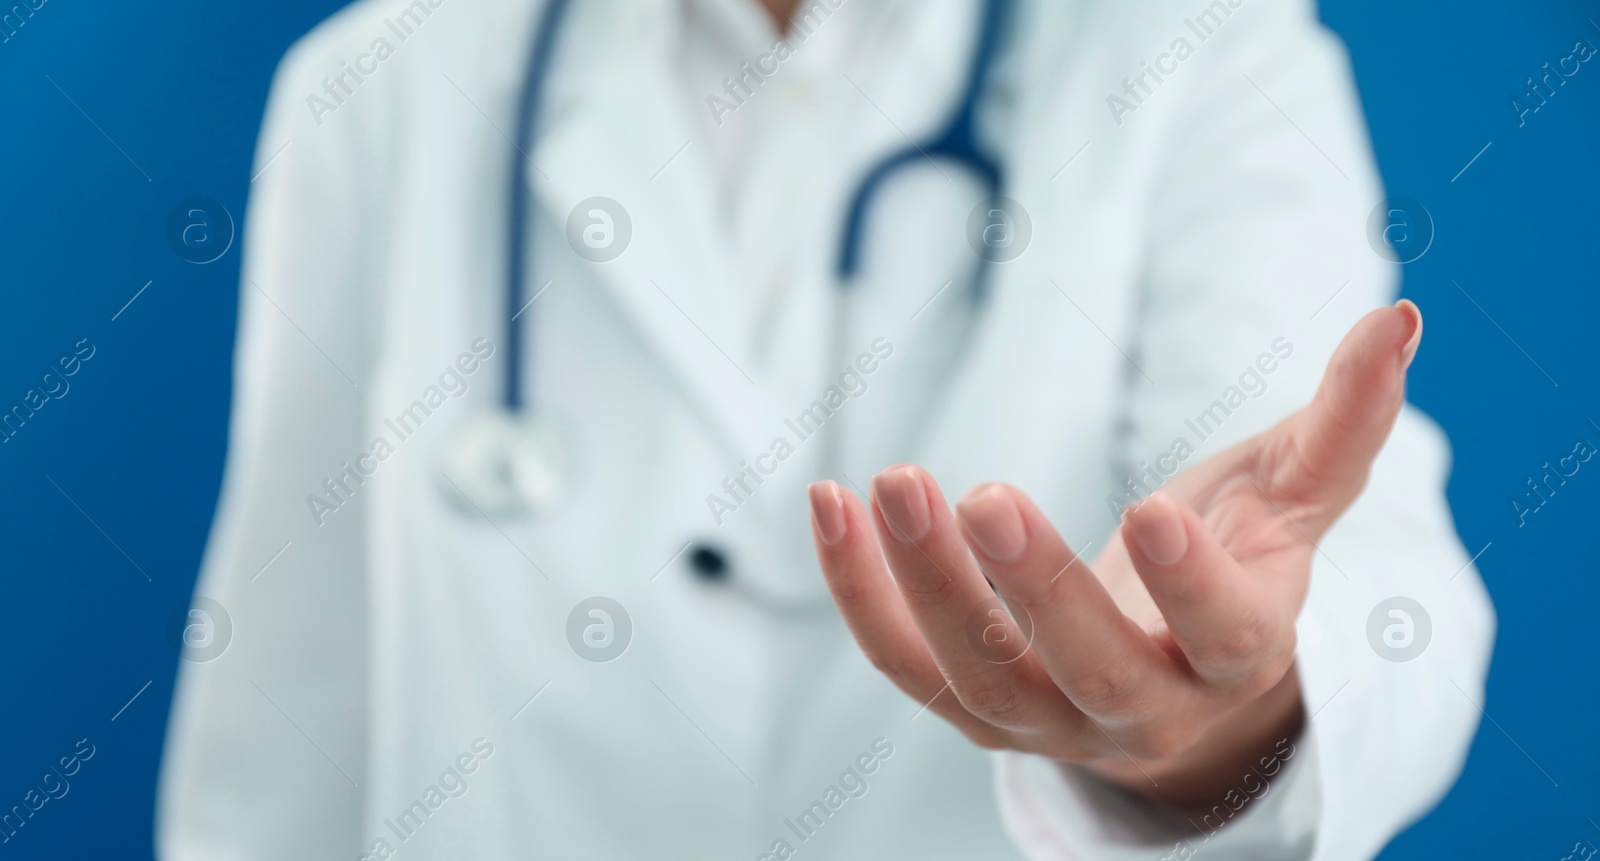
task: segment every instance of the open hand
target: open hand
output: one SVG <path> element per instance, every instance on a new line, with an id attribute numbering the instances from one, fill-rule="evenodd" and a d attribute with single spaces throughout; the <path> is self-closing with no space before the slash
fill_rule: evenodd
<path id="1" fill-rule="evenodd" d="M 1014 487 L 991 483 L 975 488 L 951 511 L 933 478 L 917 466 L 894 466 L 873 478 L 870 515 L 857 498 L 829 480 L 810 487 L 816 549 L 833 597 L 863 651 L 897 686 L 985 748 L 1020 750 L 1074 763 L 1132 791 L 1175 804 L 1202 803 L 1244 771 L 1263 749 L 1298 731 L 1304 716 L 1294 664 L 1295 622 L 1308 590 L 1315 543 L 1357 497 L 1404 401 L 1404 376 L 1420 340 L 1422 323 L 1417 306 L 1406 301 L 1364 316 L 1339 345 L 1310 404 L 1270 429 L 1192 466 L 1125 513 L 1118 535 L 1092 564 L 1079 559 L 1032 502 Z M 1001 611 L 996 589 L 1013 612 Z"/>

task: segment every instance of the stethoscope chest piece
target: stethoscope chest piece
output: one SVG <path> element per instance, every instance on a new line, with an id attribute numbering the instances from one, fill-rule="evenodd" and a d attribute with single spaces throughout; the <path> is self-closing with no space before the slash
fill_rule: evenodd
<path id="1" fill-rule="evenodd" d="M 454 431 L 458 438 L 443 449 L 440 477 L 446 496 L 467 512 L 475 510 L 490 518 L 500 515 L 540 514 L 549 512 L 563 502 L 572 486 L 576 452 L 566 427 L 542 414 L 513 415 L 501 409 L 471 415 Z"/>

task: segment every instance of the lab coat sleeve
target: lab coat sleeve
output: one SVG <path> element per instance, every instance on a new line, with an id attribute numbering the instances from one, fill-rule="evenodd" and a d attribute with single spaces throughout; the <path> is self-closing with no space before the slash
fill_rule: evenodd
<path id="1" fill-rule="evenodd" d="M 364 537 L 358 498 L 319 520 L 307 497 L 324 494 L 322 481 L 368 450 L 362 435 L 363 402 L 373 349 L 368 321 L 377 315 L 370 288 L 383 274 L 372 270 L 374 222 L 384 210 L 382 189 L 368 180 L 369 166 L 383 154 L 363 139 L 361 129 L 382 104 L 379 92 L 368 91 L 318 118 L 311 96 L 323 94 L 322 78 L 339 71 L 338 59 L 353 56 L 348 13 L 343 13 L 295 45 L 276 73 L 257 151 L 245 229 L 231 427 L 222 492 L 196 592 L 221 604 L 232 624 L 224 652 L 209 663 L 182 662 L 159 786 L 157 850 L 168 861 L 356 857 L 360 855 L 365 751 Z"/>
<path id="2" fill-rule="evenodd" d="M 1159 166 L 1149 179 L 1144 289 L 1128 350 L 1145 373 L 1130 373 L 1126 441 L 1114 484 L 1184 439 L 1198 448 L 1190 464 L 1263 429 L 1308 402 L 1335 344 L 1363 313 L 1394 300 L 1395 267 L 1376 254 L 1367 237 L 1367 217 L 1383 197 L 1343 47 L 1315 21 L 1309 3 L 1253 1 L 1240 8 L 1127 123 L 1159 138 L 1150 155 Z M 1359 500 L 1319 543 L 1307 602 L 1299 618 L 1297 662 L 1311 724 L 1296 744 L 1298 755 L 1261 800 L 1251 802 L 1215 836 L 1202 840 L 1207 830 L 1175 826 L 1158 811 L 1113 798 L 1089 776 L 1023 754 L 998 753 L 997 788 L 1008 829 L 1031 859 L 1206 858 L 1367 859 L 1439 801 L 1458 776 L 1478 723 L 1494 628 L 1493 611 L 1469 554 L 1457 536 L 1444 492 L 1450 466 L 1444 434 L 1415 408 L 1406 407 Z M 1246 384 L 1240 375 L 1280 338 L 1293 352 L 1203 441 L 1187 421 Z M 1374 640 L 1406 634 L 1378 605 L 1395 596 L 1413 599 L 1427 619 L 1411 619 L 1413 642 L 1427 642 L 1420 655 L 1404 663 L 1384 658 Z"/>

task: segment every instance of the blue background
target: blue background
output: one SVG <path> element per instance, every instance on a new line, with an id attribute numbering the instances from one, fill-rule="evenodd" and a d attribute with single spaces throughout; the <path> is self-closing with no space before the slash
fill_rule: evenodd
<path id="1" fill-rule="evenodd" d="M 62 399 L 51 402 L 0 450 L 0 647 L 5 740 L 0 745 L 0 809 L 18 803 L 44 770 L 86 736 L 97 748 L 62 799 L 49 802 L 0 852 L 0 858 L 138 858 L 150 853 L 155 780 L 178 657 L 163 629 L 190 593 L 217 495 L 224 448 L 238 277 L 238 245 L 209 266 L 180 260 L 166 241 L 167 215 L 184 198 L 211 197 L 243 216 L 255 137 L 273 67 L 289 44 L 342 4 L 333 0 L 282 0 L 269 4 L 171 0 L 158 4 L 52 0 L 0 50 L 0 406 L 14 403 L 82 337 L 98 348 Z M 1600 2 L 1406 3 L 1328 0 L 1322 15 L 1349 42 L 1389 193 L 1421 201 L 1438 225 L 1432 250 L 1405 269 L 1405 292 L 1427 311 L 1427 342 L 1413 370 L 1412 398 L 1447 428 L 1457 457 L 1450 493 L 1463 539 L 1479 561 L 1499 614 L 1499 635 L 1483 723 L 1463 778 L 1437 810 L 1394 842 L 1382 858 L 1562 858 L 1579 839 L 1600 843 L 1600 756 L 1595 745 L 1594 616 L 1600 585 L 1593 562 L 1600 542 L 1600 459 L 1589 463 L 1521 527 L 1510 503 L 1544 464 L 1570 452 L 1580 436 L 1600 444 L 1596 360 L 1600 88 L 1600 63 L 1588 62 L 1521 128 L 1510 102 L 1547 60 L 1553 65 L 1581 38 L 1600 44 Z M 147 281 L 148 290 L 111 320 Z"/>

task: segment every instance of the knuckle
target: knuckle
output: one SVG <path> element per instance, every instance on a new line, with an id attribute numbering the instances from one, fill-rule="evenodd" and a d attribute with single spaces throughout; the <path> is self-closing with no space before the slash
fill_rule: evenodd
<path id="1" fill-rule="evenodd" d="M 955 580 L 936 570 L 935 572 L 895 577 L 901 589 L 908 599 L 916 601 L 923 606 L 934 607 L 943 605 L 951 601 L 958 593 Z"/>
<path id="2" fill-rule="evenodd" d="M 856 576 L 848 573 L 841 573 L 827 578 L 827 584 L 834 600 L 841 610 L 852 610 L 866 603 L 872 590 Z"/>
<path id="3" fill-rule="evenodd" d="M 1271 688 L 1289 671 L 1295 659 L 1296 633 L 1292 624 L 1276 625 L 1257 623 L 1230 632 L 1216 642 L 1208 653 L 1208 663 L 1234 681 L 1220 681 L 1223 687 L 1237 688 L 1246 696 L 1256 696 Z"/>
<path id="4" fill-rule="evenodd" d="M 1124 715 L 1138 711 L 1143 705 L 1139 669 L 1130 662 L 1115 661 L 1073 680 L 1070 688 L 1072 700 L 1085 711 L 1090 713 Z"/>
<path id="5" fill-rule="evenodd" d="M 1250 619 L 1219 634 L 1211 644 L 1208 650 L 1215 661 L 1229 665 L 1237 665 L 1258 662 L 1267 656 L 1273 645 L 1273 638 L 1266 625 L 1257 619 Z"/>
<path id="6" fill-rule="evenodd" d="M 1004 593 L 1012 600 L 1031 610 L 1047 610 L 1064 602 L 1068 596 L 1067 587 L 1072 584 L 1068 577 L 1010 576 L 1001 583 Z M 1057 569 L 1048 572 L 1052 575 L 1066 569 Z M 1073 566 L 1080 564 L 1074 560 Z"/>
<path id="7" fill-rule="evenodd" d="M 912 662 L 906 660 L 904 656 L 891 652 L 879 650 L 874 650 L 867 653 L 868 659 L 873 667 L 892 681 L 899 683 L 908 682 L 917 677 L 916 669 Z"/>
<path id="8" fill-rule="evenodd" d="M 1278 685 L 1293 668 L 1295 657 L 1293 645 L 1278 649 L 1267 658 L 1246 677 L 1242 692 L 1245 697 L 1251 699 L 1264 695 Z"/>
<path id="9" fill-rule="evenodd" d="M 1002 726 L 1018 724 L 1026 705 L 1026 699 L 1022 691 L 1013 680 L 1001 678 L 958 687 L 958 698 L 969 711 L 989 722 Z"/>

